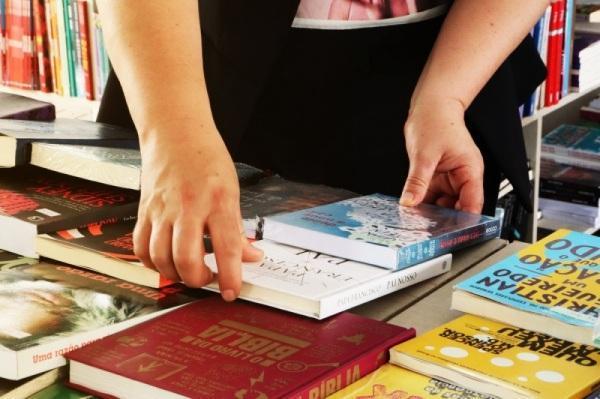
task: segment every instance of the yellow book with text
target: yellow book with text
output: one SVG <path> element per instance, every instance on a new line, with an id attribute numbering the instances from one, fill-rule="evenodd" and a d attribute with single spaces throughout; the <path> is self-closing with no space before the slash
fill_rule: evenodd
<path id="1" fill-rule="evenodd" d="M 387 364 L 376 370 L 342 390 L 329 397 L 329 399 L 442 399 L 447 398 L 470 399 L 487 399 L 492 397 L 477 393 L 444 381 L 436 380 L 391 364 Z"/>
<path id="2" fill-rule="evenodd" d="M 583 398 L 600 384 L 600 348 L 574 343 L 535 332 L 470 315 L 465 315 L 395 347 L 390 350 L 390 362 L 426 375 L 439 379 L 485 394 L 504 399 L 522 399 L 526 398 L 547 399 L 570 399 Z"/>

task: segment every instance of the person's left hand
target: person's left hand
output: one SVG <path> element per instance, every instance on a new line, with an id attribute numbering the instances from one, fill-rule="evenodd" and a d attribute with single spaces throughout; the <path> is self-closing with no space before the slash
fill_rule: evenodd
<path id="1" fill-rule="evenodd" d="M 438 98 L 429 102 L 421 101 L 421 105 L 413 107 L 406 123 L 404 133 L 410 164 L 409 172 L 400 201 L 401 205 L 412 206 L 425 202 L 473 213 L 481 213 L 484 199 L 483 188 L 483 177 L 484 165 L 482 156 L 465 125 L 464 118 L 464 108 L 460 102 L 456 100 Z"/>

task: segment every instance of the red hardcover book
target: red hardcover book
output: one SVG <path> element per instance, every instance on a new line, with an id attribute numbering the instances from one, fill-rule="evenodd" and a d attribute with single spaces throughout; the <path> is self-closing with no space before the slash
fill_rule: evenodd
<path id="1" fill-rule="evenodd" d="M 545 106 L 550 106 L 556 103 L 554 96 L 555 95 L 556 75 L 559 72 L 556 65 L 557 49 L 557 40 L 559 13 L 559 6 L 560 0 L 553 0 L 551 4 L 551 11 L 549 31 L 547 55 L 547 68 L 548 70 L 545 89 L 545 98 L 544 100 Z"/>
<path id="2" fill-rule="evenodd" d="M 219 298 L 207 298 L 183 307 L 171 313 L 108 337 L 68 354 L 70 361 L 70 384 L 106 397 L 141 397 L 148 398 L 171 397 L 216 398 L 323 398 L 348 385 L 376 369 L 388 360 L 388 349 L 398 342 L 414 337 L 415 331 L 346 313 L 321 322 L 243 302 L 225 303 Z"/>
<path id="3" fill-rule="evenodd" d="M 22 88 L 24 84 L 23 69 L 23 36 L 22 13 L 22 0 L 6 0 L 6 84 L 9 86 Z"/>
<path id="4" fill-rule="evenodd" d="M 78 32 L 80 37 L 81 49 L 81 60 L 84 77 L 85 91 L 86 99 L 93 100 L 94 98 L 93 80 L 91 67 L 92 65 L 90 44 L 89 29 L 88 6 L 87 0 L 77 0 L 77 7 L 78 17 L 77 19 L 79 27 Z"/>
<path id="5" fill-rule="evenodd" d="M 49 36 L 45 16 L 46 16 L 44 0 L 33 0 L 33 6 L 34 24 L 36 57 L 39 76 L 39 80 L 40 90 L 44 92 L 51 92 L 53 91 L 50 61 Z"/>

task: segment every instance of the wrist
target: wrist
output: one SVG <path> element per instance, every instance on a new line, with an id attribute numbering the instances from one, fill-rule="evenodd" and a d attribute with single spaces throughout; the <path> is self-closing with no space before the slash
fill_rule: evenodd
<path id="1" fill-rule="evenodd" d="M 426 95 L 415 95 L 411 100 L 408 117 L 409 120 L 417 116 L 424 115 L 430 117 L 433 115 L 445 115 L 449 117 L 454 117 L 463 119 L 467 107 L 461 99 L 457 97 L 434 95 Z"/>

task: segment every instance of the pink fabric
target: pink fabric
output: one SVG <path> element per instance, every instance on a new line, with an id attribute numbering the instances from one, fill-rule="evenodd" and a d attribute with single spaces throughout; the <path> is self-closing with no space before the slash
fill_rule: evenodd
<path id="1" fill-rule="evenodd" d="M 301 0 L 296 17 L 309 19 L 328 20 L 376 20 L 399 17 L 417 13 L 445 3 L 447 2 L 443 0 Z"/>

